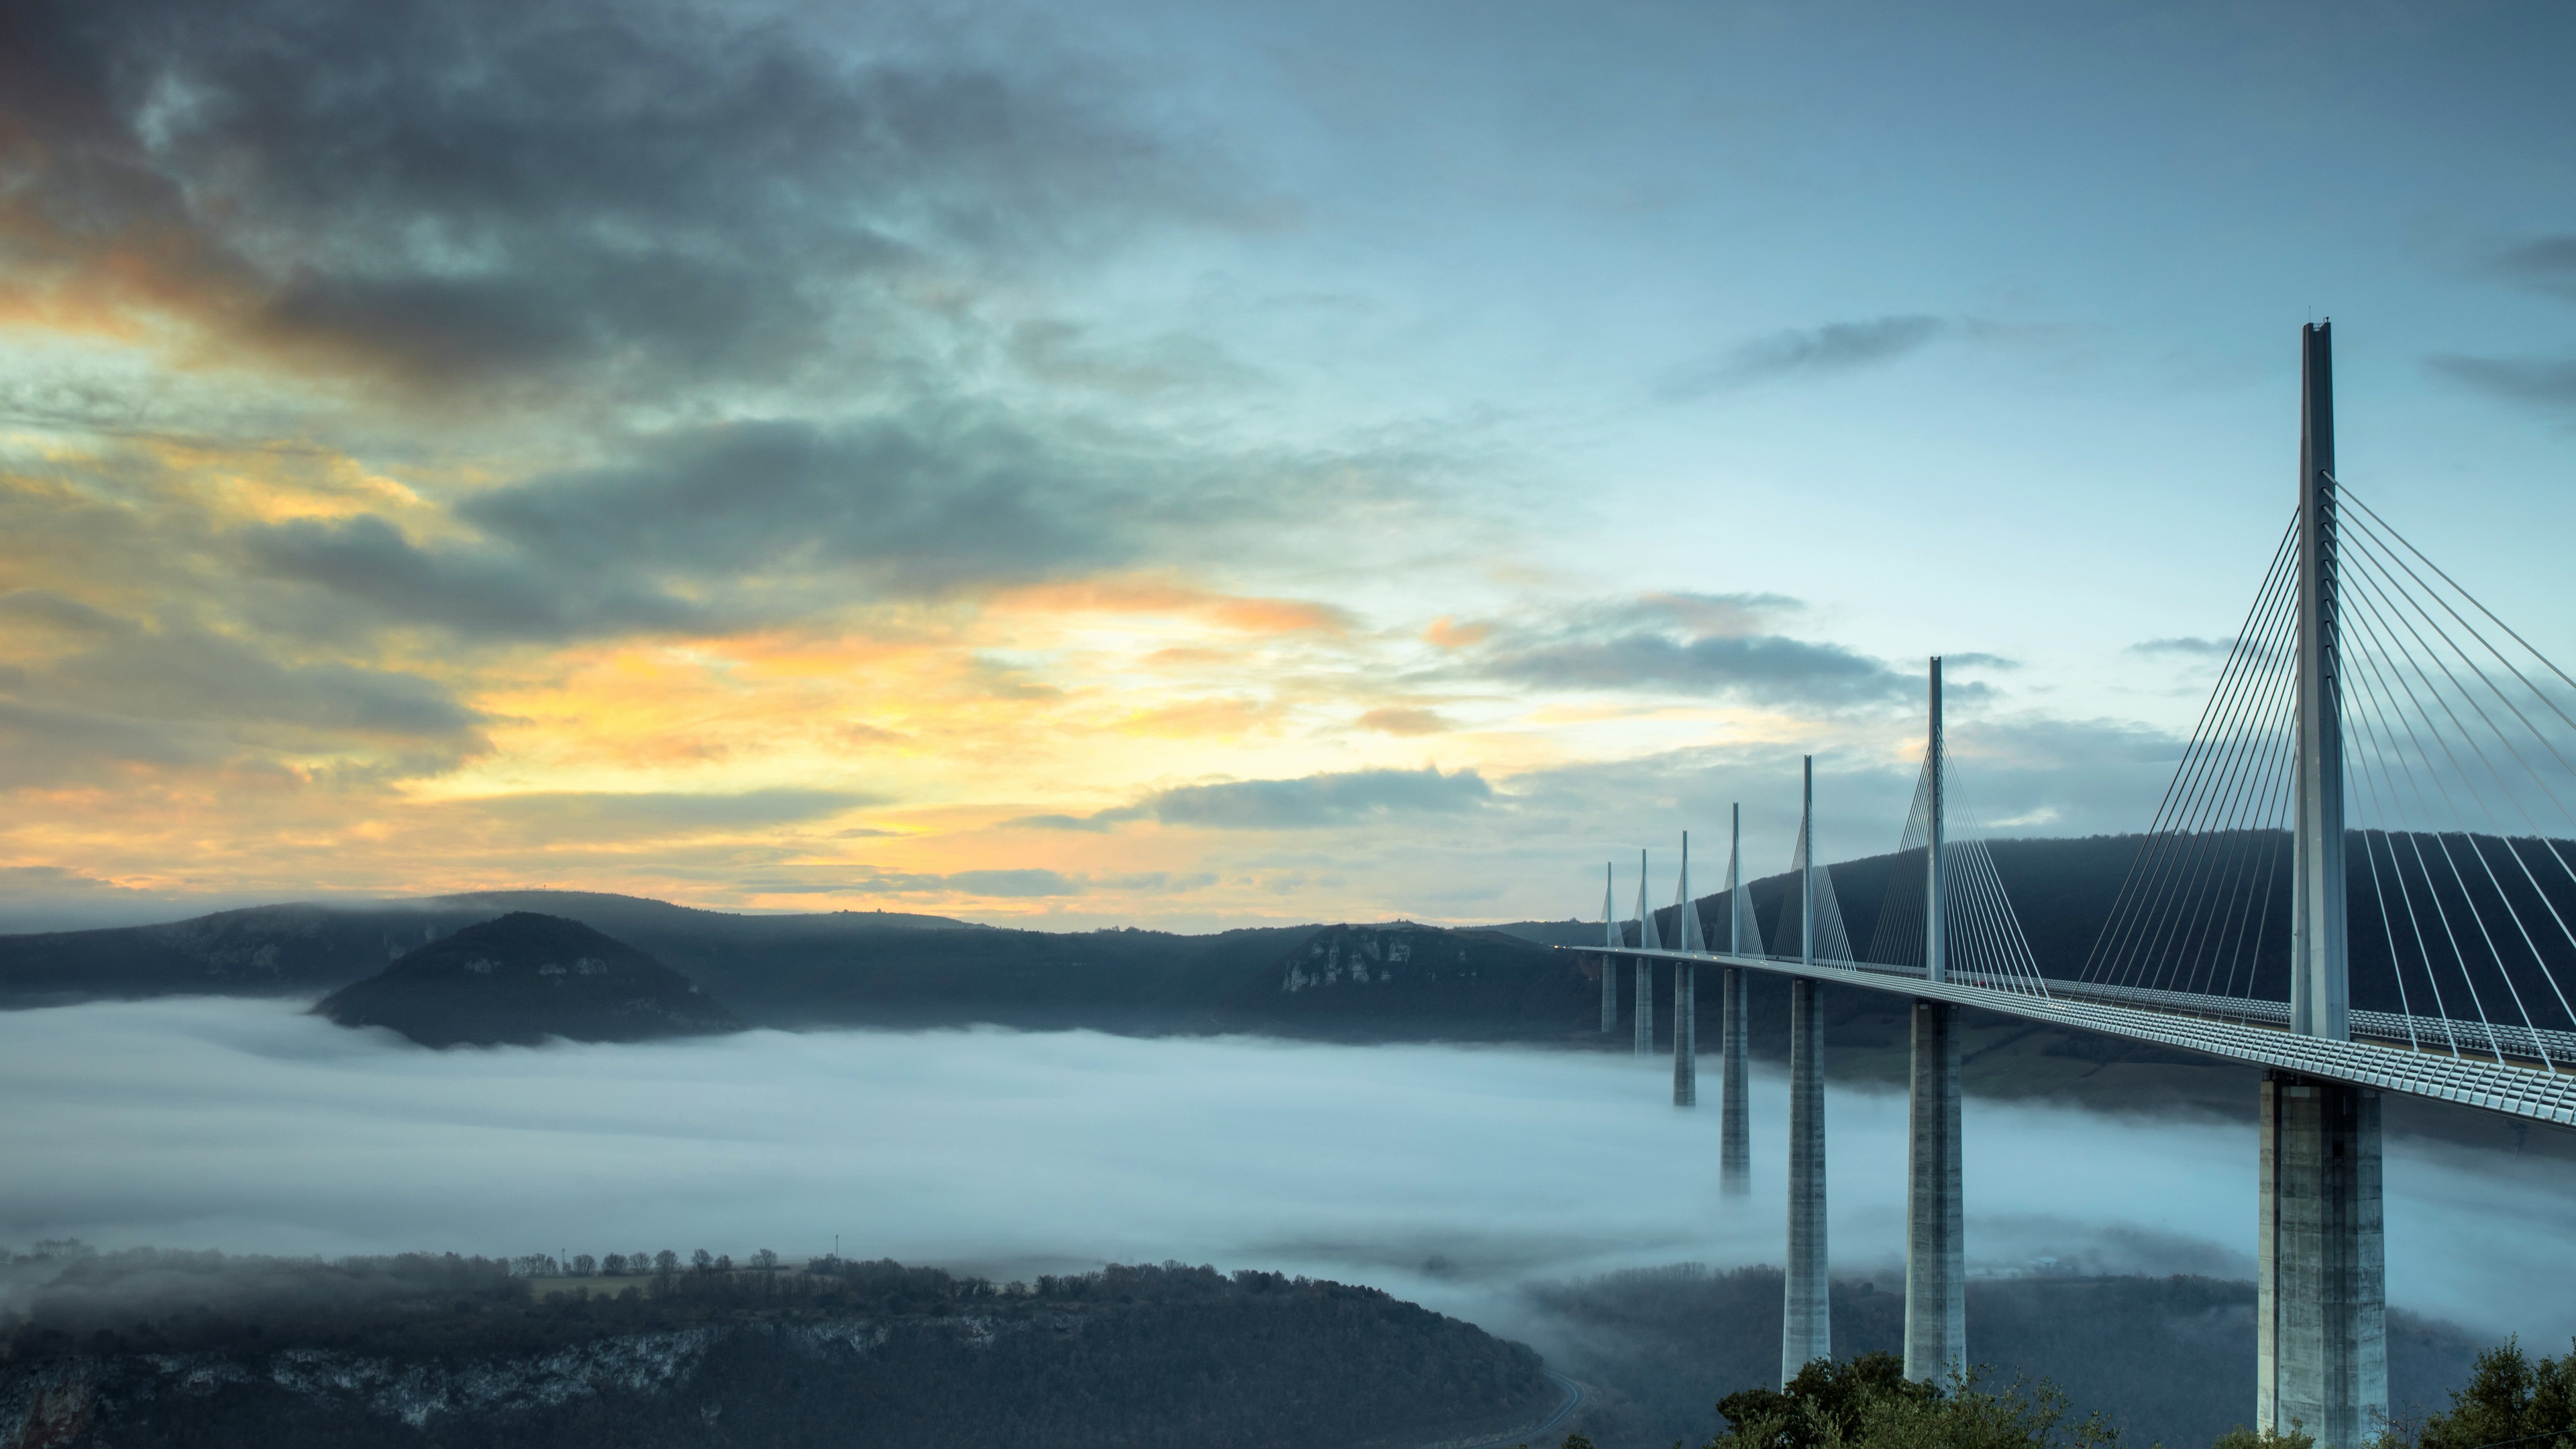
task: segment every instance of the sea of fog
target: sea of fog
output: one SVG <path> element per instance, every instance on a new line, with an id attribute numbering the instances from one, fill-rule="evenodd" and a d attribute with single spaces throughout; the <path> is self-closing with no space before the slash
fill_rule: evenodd
<path id="1" fill-rule="evenodd" d="M 1005 1279 L 1126 1261 L 1188 1260 L 1364 1281 L 1508 1332 L 1518 1328 L 1517 1283 L 1674 1261 L 1778 1263 L 1782 1236 L 1783 1080 L 1754 1076 L 1755 1184 L 1749 1201 L 1719 1198 L 1716 1110 L 1670 1107 L 1668 1059 L 1502 1047 L 1332 1046 L 1247 1038 L 1135 1039 L 1084 1032 L 760 1032 L 676 1043 L 427 1052 L 380 1031 L 348 1031 L 276 1002 L 182 999 L 0 1013 L 0 1244 L 49 1238 L 303 1255 L 429 1249 L 492 1254 L 774 1249 L 792 1258 L 830 1251 L 939 1264 Z M 2256 1162 L 2251 1125 L 1970 1101 L 1965 1110 L 1969 1257 L 1978 1272 L 2069 1269 L 2250 1275 Z M 2576 1329 L 2576 1166 L 2392 1138 L 2386 1166 L 2390 1300 L 2497 1337 L 2561 1343 Z M 1829 1100 L 1831 1240 L 1836 1276 L 1890 1279 L 1901 1261 L 1904 1099 L 1894 1092 L 1835 1089 Z"/>

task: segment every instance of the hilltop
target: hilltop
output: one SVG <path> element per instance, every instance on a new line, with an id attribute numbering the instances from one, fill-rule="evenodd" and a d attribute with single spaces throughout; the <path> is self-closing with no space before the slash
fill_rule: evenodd
<path id="1" fill-rule="evenodd" d="M 467 927 L 401 957 L 378 975 L 343 988 L 318 1002 L 314 1012 L 346 1026 L 387 1026 L 425 1046 L 533 1044 L 551 1037 L 594 1042 L 625 1042 L 743 1030 L 744 1023 L 687 979 L 647 954 L 576 921 L 522 910 Z"/>

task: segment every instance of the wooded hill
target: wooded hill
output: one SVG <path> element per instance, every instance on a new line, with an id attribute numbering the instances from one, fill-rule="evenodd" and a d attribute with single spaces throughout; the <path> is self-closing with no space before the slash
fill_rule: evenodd
<path id="1" fill-rule="evenodd" d="M 87 1260 L 42 1292 L 0 1343 L 0 1425 L 50 1449 L 305 1449 L 472 1449 L 910 1444 L 999 1449 L 1041 1444 L 1067 1449 L 1307 1449 L 1332 1444 L 1400 1449 L 1470 1433 L 1500 1434 L 1543 1417 L 1562 1397 L 1531 1350 L 1370 1288 L 1166 1263 L 1004 1285 L 888 1262 L 821 1261 L 800 1271 L 662 1273 L 609 1297 L 580 1291 L 539 1298 L 497 1261 L 418 1255 L 328 1263 L 140 1251 Z"/>

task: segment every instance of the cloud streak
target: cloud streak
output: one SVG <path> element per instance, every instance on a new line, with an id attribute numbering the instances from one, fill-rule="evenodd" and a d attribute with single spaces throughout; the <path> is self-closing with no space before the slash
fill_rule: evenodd
<path id="1" fill-rule="evenodd" d="M 1686 401 L 1715 393 L 1783 381 L 1832 377 L 1892 363 L 1919 350 L 1953 328 L 1948 319 L 1924 314 L 1893 314 L 1870 319 L 1829 323 L 1815 328 L 1787 330 L 1745 343 L 1712 358 L 1676 369 L 1666 375 L 1657 390 L 1666 401 Z"/>
<path id="2" fill-rule="evenodd" d="M 1383 769 L 1318 774 L 1299 778 L 1238 781 L 1176 787 L 1156 792 L 1136 804 L 1080 815 L 1023 816 L 1008 823 L 1024 828 L 1097 832 L 1137 820 L 1193 829 L 1271 831 L 1347 827 L 1395 816 L 1460 814 L 1482 808 L 1496 799 L 1492 786 L 1474 769 L 1443 774 L 1435 765 L 1415 770 Z"/>
<path id="3" fill-rule="evenodd" d="M 2452 354 L 2438 354 L 2428 359 L 2426 364 L 2434 373 L 2476 390 L 2510 401 L 2555 410 L 2576 409 L 2576 360 L 2546 359 L 2487 358 Z"/>

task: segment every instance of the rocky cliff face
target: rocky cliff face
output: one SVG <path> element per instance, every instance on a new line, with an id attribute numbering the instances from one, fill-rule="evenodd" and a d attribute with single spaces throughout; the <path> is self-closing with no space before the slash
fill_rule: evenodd
<path id="1" fill-rule="evenodd" d="M 516 912 L 457 932 L 401 957 L 377 976 L 351 985 L 325 998 L 314 1011 L 346 1026 L 383 1025 L 427 1046 L 533 1044 L 550 1036 L 579 1041 L 630 1041 L 741 1030 L 744 1024 L 692 983 L 644 953 L 573 920 L 527 912 Z"/>
<path id="2" fill-rule="evenodd" d="M 1236 1028 L 1343 1037 L 1430 1039 L 1558 1036 L 1583 1028 L 1587 1006 L 1597 1016 L 1597 978 L 1585 975 L 1582 958 L 1497 931 L 1432 927 L 1401 922 L 1325 927 L 1228 997 L 1220 1017 Z"/>

